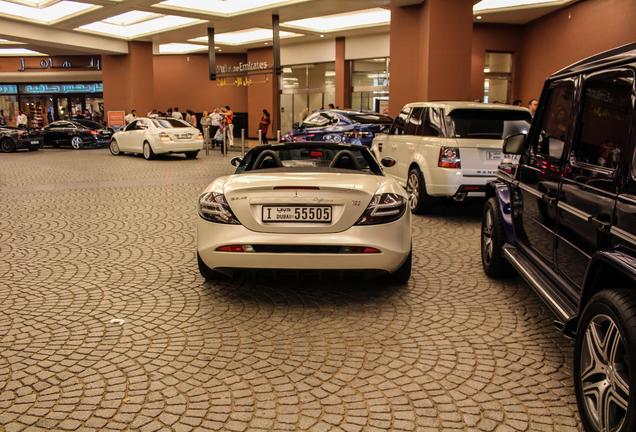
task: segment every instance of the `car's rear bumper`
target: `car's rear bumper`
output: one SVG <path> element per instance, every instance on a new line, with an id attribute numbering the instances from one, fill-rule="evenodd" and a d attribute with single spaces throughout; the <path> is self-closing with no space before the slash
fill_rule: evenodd
<path id="1" fill-rule="evenodd" d="M 462 193 L 466 193 L 468 197 L 481 197 L 485 196 L 485 187 L 487 183 L 496 179 L 495 175 L 482 176 L 480 175 L 466 175 L 460 170 L 441 168 L 434 168 L 431 173 L 430 179 L 426 179 L 426 190 L 428 195 L 435 196 L 443 196 L 452 197 Z"/>
<path id="2" fill-rule="evenodd" d="M 408 211 L 401 219 L 392 223 L 367 226 L 354 226 L 343 232 L 319 234 L 287 234 L 254 232 L 241 225 L 227 225 L 209 222 L 199 218 L 197 228 L 197 250 L 204 263 L 213 270 L 241 269 L 334 270 L 357 270 L 387 272 L 394 272 L 403 264 L 411 249 L 410 216 Z M 253 245 L 257 251 L 260 244 L 267 252 L 218 252 L 217 247 L 229 245 Z M 338 247 L 363 246 L 378 249 L 380 253 L 343 253 L 332 250 Z M 330 252 L 290 252 L 284 246 L 303 247 L 307 246 L 316 250 L 330 249 Z M 285 252 L 270 252 L 278 248 Z"/>
<path id="3" fill-rule="evenodd" d="M 165 142 L 158 140 L 156 140 L 152 147 L 155 154 L 176 153 L 180 153 L 194 151 L 198 151 L 202 150 L 203 146 L 203 140 L 173 141 Z"/>

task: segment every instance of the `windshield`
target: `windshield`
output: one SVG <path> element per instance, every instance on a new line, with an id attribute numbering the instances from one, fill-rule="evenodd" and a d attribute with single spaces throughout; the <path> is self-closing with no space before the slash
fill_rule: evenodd
<path id="1" fill-rule="evenodd" d="M 353 122 L 363 124 L 384 124 L 391 125 L 393 121 L 390 117 L 383 115 L 375 113 L 346 113 L 342 115 L 344 115 L 348 118 Z"/>
<path id="2" fill-rule="evenodd" d="M 236 173 L 259 170 L 276 169 L 307 171 L 338 170 L 345 170 L 382 175 L 382 171 L 369 151 L 366 147 L 354 145 L 350 146 L 325 143 L 306 143 L 294 144 L 258 147 L 248 152 L 237 169 Z"/>
<path id="3" fill-rule="evenodd" d="M 528 131 L 532 119 L 529 112 L 517 110 L 489 109 L 454 109 L 447 118 L 449 130 L 449 136 L 459 138 L 475 138 L 502 139 L 510 135 Z"/>
<path id="4" fill-rule="evenodd" d="M 168 118 L 163 118 L 159 119 L 151 119 L 154 125 L 159 128 L 188 128 L 192 126 L 185 122 L 178 119 Z"/>

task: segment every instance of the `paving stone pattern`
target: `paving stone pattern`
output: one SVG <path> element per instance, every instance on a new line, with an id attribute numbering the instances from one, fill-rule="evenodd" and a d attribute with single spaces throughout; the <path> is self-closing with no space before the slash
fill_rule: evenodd
<path id="1" fill-rule="evenodd" d="M 47 150 L 0 155 L 0 431 L 38 430 L 231 431 L 258 430 L 576 431 L 579 427 L 571 378 L 572 344 L 550 325 L 553 318 L 529 288 L 519 280 L 491 281 L 481 271 L 479 253 L 479 221 L 481 204 L 444 205 L 431 216 L 414 218 L 414 275 L 407 287 L 392 287 L 350 279 L 295 278 L 278 280 L 265 277 L 207 285 L 197 272 L 195 252 L 196 197 L 215 176 L 230 172 L 229 162 L 218 153 L 192 161 L 177 156 L 149 162 L 134 156 L 113 157 L 105 150 Z"/>

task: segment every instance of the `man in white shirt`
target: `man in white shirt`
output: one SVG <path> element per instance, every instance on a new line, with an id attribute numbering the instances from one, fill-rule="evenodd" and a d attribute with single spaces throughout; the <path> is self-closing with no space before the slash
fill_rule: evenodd
<path id="1" fill-rule="evenodd" d="M 158 114 L 157 109 L 152 109 L 152 111 L 147 114 L 147 117 L 150 118 L 158 118 Z"/>
<path id="2" fill-rule="evenodd" d="M 19 111 L 19 114 L 17 118 L 17 127 L 22 128 L 26 128 L 28 124 L 28 119 L 26 115 L 21 111 Z"/>
<path id="3" fill-rule="evenodd" d="M 124 119 L 125 119 L 126 124 L 129 124 L 136 119 L 136 111 L 134 108 L 130 113 L 126 115 Z"/>
<path id="4" fill-rule="evenodd" d="M 172 113 L 172 117 L 176 119 L 183 120 L 183 116 L 179 111 L 178 107 L 175 107 Z"/>

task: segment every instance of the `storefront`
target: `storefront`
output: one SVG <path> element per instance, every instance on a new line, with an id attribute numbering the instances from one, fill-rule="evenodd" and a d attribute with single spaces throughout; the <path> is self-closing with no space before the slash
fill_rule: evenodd
<path id="1" fill-rule="evenodd" d="M 39 128 L 53 121 L 63 119 L 88 118 L 98 121 L 103 120 L 103 86 L 101 82 L 91 83 L 43 83 L 21 84 L 0 84 L 0 107 L 3 111 L 8 124 L 14 124 L 19 110 L 27 115 L 30 127 Z"/>

